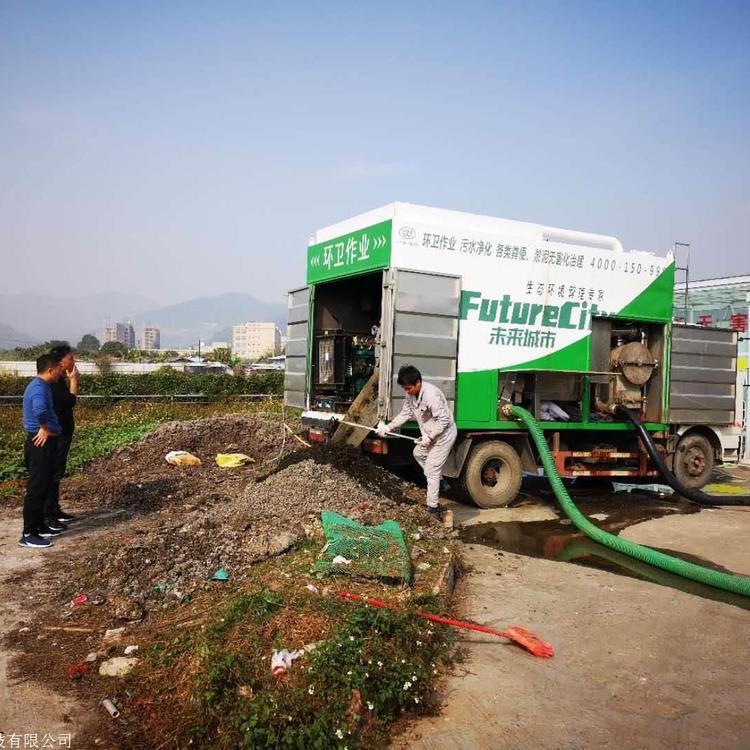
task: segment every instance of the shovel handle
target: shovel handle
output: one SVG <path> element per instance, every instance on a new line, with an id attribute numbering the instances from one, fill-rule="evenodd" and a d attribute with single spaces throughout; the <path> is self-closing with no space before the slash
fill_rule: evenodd
<path id="1" fill-rule="evenodd" d="M 355 428 L 364 429 L 373 432 L 374 428 L 366 425 L 350 422 L 342 419 L 338 419 L 337 422 L 341 424 Z M 392 437 L 406 439 L 415 443 L 419 442 L 420 439 L 398 433 L 389 431 L 385 435 Z"/>

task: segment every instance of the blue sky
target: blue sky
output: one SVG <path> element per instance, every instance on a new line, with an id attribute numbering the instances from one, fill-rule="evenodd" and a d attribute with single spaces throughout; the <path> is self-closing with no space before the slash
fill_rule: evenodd
<path id="1" fill-rule="evenodd" d="M 675 240 L 692 241 L 694 277 L 750 273 L 750 2 L 322 3 L 183 2 L 77 3 L 5 2 L 0 2 L 0 245 L 3 257 L 0 293 L 36 291 L 74 295 L 123 287 L 163 302 L 239 290 L 272 301 L 303 280 L 306 239 L 317 228 L 395 199 L 617 235 L 625 246 L 665 253 Z"/>

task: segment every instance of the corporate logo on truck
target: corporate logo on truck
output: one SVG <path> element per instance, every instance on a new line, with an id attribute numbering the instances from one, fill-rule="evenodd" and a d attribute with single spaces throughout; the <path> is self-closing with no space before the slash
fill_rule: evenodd
<path id="1" fill-rule="evenodd" d="M 460 315 L 461 320 L 471 320 L 488 324 L 489 344 L 497 345 L 552 349 L 556 344 L 558 331 L 583 331 L 589 329 L 591 318 L 596 315 L 603 314 L 596 303 L 567 301 L 559 305 L 517 301 L 506 293 L 501 299 L 485 298 L 480 291 L 465 290 L 461 292 Z"/>

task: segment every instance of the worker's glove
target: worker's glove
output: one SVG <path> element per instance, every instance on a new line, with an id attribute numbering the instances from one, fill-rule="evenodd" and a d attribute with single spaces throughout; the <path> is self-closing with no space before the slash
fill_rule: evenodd
<path id="1" fill-rule="evenodd" d="M 382 437 L 386 437 L 390 431 L 388 425 L 382 421 L 380 421 L 377 426 L 375 431 L 378 436 Z"/>
<path id="2" fill-rule="evenodd" d="M 433 442 L 431 438 L 425 435 L 423 435 L 417 440 L 417 444 L 423 449 L 429 449 Z"/>

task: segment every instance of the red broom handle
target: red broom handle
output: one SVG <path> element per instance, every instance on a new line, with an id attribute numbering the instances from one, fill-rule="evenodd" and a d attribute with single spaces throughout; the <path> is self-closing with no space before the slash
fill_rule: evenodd
<path id="1" fill-rule="evenodd" d="M 480 632 L 506 638 L 511 637 L 508 633 L 468 622 L 461 621 L 432 614 L 416 612 L 416 615 L 424 619 L 451 626 Z M 364 598 L 356 594 L 344 591 L 340 591 L 338 596 L 355 601 L 364 602 L 369 605 L 382 608 L 386 608 L 397 611 L 403 611 L 401 608 L 374 598 Z"/>

